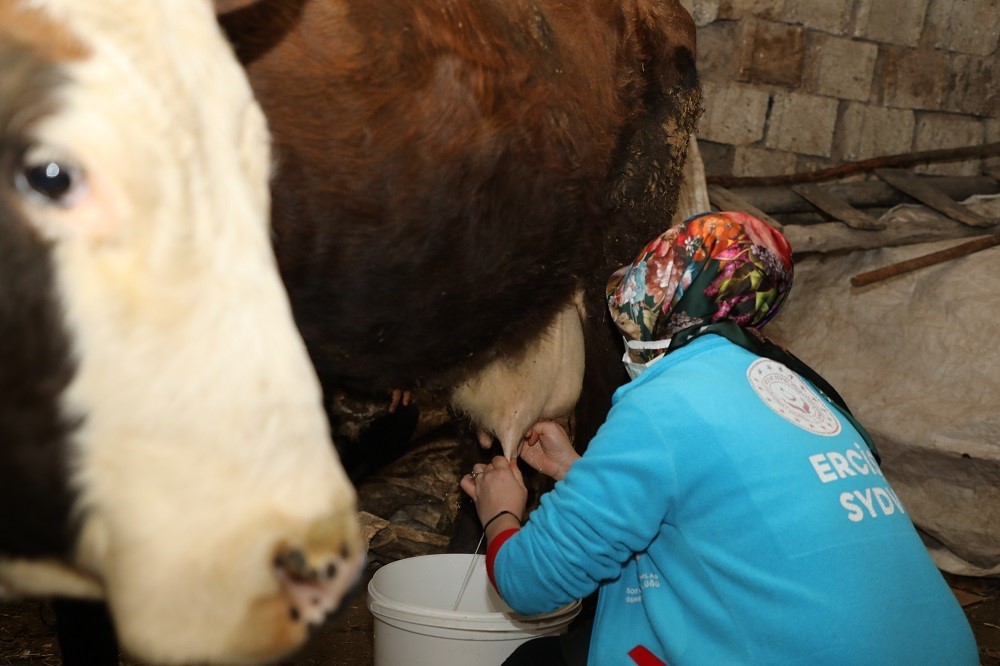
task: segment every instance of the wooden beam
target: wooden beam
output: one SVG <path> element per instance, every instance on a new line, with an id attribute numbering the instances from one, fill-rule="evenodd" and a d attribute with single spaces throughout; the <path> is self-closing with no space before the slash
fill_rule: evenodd
<path id="1" fill-rule="evenodd" d="M 923 217 L 896 221 L 889 220 L 886 230 L 876 231 L 859 231 L 834 222 L 808 225 L 794 224 L 785 225 L 783 232 L 797 254 L 852 251 L 974 237 L 985 232 L 1000 233 L 1000 223 L 989 229 L 974 228 L 949 219 Z"/>
<path id="2" fill-rule="evenodd" d="M 926 205 L 949 217 L 969 226 L 978 227 L 992 226 L 996 223 L 958 204 L 945 194 L 907 171 L 898 169 L 876 169 L 875 172 L 880 178 Z"/>
<path id="3" fill-rule="evenodd" d="M 723 211 L 741 211 L 754 216 L 766 222 L 778 230 L 783 230 L 783 225 L 766 213 L 740 198 L 734 195 L 724 188 L 717 186 L 708 186 L 708 193 L 709 200 L 712 205 Z"/>
<path id="4" fill-rule="evenodd" d="M 853 276 L 851 280 L 852 286 L 857 287 L 867 286 L 874 283 L 923 268 L 967 256 L 974 253 L 1000 245 L 1000 234 L 983 237 L 946 249 L 917 257 Z"/>
<path id="5" fill-rule="evenodd" d="M 919 164 L 975 159 L 1000 155 L 1000 142 L 993 143 L 882 156 L 844 164 L 815 171 L 786 175 L 751 177 L 713 176 L 706 179 L 708 185 L 719 185 L 725 187 L 754 187 L 780 185 L 785 186 L 798 183 L 826 181 L 841 178 L 848 175 L 871 171 L 877 168 L 900 167 L 907 167 Z"/>
<path id="6" fill-rule="evenodd" d="M 842 200 L 857 209 L 876 208 L 887 208 L 914 200 L 903 192 L 878 179 L 872 180 L 815 185 L 818 189 Z M 742 188 L 728 189 L 731 193 L 762 210 L 766 210 L 772 215 L 811 212 L 815 210 L 813 205 L 786 187 L 772 187 Z M 988 176 L 919 176 L 957 202 L 976 194 L 1000 194 L 1000 171 L 996 180 Z"/>
<path id="7" fill-rule="evenodd" d="M 791 186 L 792 190 L 814 205 L 823 212 L 840 221 L 852 228 L 862 230 L 880 230 L 886 228 L 878 220 L 863 212 L 851 206 L 822 187 L 814 184 L 800 184 Z"/>

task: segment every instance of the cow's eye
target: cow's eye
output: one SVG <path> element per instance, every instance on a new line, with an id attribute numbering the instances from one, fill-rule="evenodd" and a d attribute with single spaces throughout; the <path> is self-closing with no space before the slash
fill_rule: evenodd
<path id="1" fill-rule="evenodd" d="M 84 187 L 83 177 L 80 169 L 69 161 L 42 157 L 33 157 L 28 153 L 14 173 L 15 185 L 19 191 L 39 204 L 67 207 L 72 205 Z"/>

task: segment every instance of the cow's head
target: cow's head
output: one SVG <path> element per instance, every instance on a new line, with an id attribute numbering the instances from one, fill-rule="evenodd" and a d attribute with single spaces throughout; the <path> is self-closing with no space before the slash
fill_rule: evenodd
<path id="1" fill-rule="evenodd" d="M 150 661 L 258 661 L 292 650 L 356 580 L 364 555 L 356 518 L 354 492 L 335 457 L 322 408 L 319 386 L 293 322 L 268 241 L 268 137 L 263 117 L 206 0 L 0 0 L 0 593 L 106 597 L 125 648 Z"/>

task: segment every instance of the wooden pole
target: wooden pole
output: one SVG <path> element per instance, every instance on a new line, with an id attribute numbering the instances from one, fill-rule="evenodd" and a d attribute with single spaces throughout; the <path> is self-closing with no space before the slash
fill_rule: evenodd
<path id="1" fill-rule="evenodd" d="M 862 287 L 919 269 L 966 256 L 995 246 L 1000 245 L 1000 234 L 983 237 L 946 249 L 887 266 L 868 272 L 856 275 L 851 278 L 851 284 L 855 287 Z"/>
<path id="2" fill-rule="evenodd" d="M 815 186 L 859 209 L 876 208 L 889 208 L 900 203 L 911 202 L 912 198 L 881 180 L 861 181 L 823 184 Z M 731 189 L 732 194 L 773 215 L 815 212 L 815 207 L 787 187 L 753 187 Z M 986 176 L 926 176 L 921 179 L 948 195 L 952 200 L 961 201 L 975 194 L 1000 194 L 1000 169 L 996 180 Z"/>
<path id="3" fill-rule="evenodd" d="M 955 161 L 1000 155 L 1000 141 L 982 145 L 914 152 L 873 158 L 844 164 L 815 171 L 796 174 L 754 177 L 715 176 L 706 178 L 707 184 L 720 186 L 725 188 L 771 186 L 779 185 L 784 186 L 800 183 L 817 182 L 834 179 L 879 168 L 906 167 L 931 162 Z"/>

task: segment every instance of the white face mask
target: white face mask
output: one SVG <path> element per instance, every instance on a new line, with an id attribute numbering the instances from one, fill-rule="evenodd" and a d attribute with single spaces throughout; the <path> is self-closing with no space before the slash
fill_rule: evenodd
<path id="1" fill-rule="evenodd" d="M 670 344 L 670 340 L 642 341 L 629 340 L 623 339 L 627 350 L 621 359 L 629 376 L 633 380 L 658 361 L 662 359 L 666 351 Z M 654 350 L 661 349 L 665 351 L 645 363 L 635 362 L 631 360 L 630 353 L 632 349 L 637 350 Z"/>

